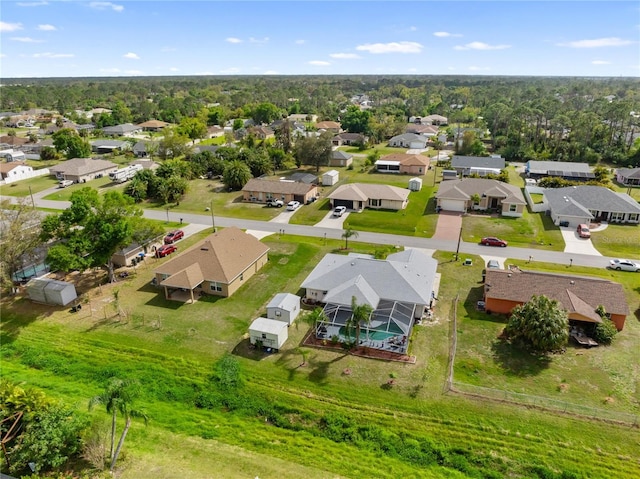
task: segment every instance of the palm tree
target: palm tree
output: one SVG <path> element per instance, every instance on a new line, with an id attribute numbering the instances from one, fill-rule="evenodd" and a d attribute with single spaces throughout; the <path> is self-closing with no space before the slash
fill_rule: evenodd
<path id="1" fill-rule="evenodd" d="M 359 305 L 357 301 L 355 296 L 352 296 L 352 304 L 351 302 L 352 315 L 348 322 L 350 329 L 352 326 L 355 330 L 355 342 L 357 346 L 359 344 L 360 330 L 360 326 L 362 323 L 369 324 L 370 320 L 371 313 L 373 312 L 373 308 L 368 304 L 364 303 Z"/>
<path id="2" fill-rule="evenodd" d="M 358 236 L 358 232 L 349 227 L 347 227 L 344 231 L 341 237 L 345 239 L 345 249 L 348 249 L 348 239 L 352 237 L 357 238 Z"/>
<path id="3" fill-rule="evenodd" d="M 105 406 L 107 412 L 112 415 L 110 447 L 110 453 L 109 457 L 111 461 L 110 469 L 113 470 L 115 463 L 125 439 L 133 417 L 142 417 L 146 424 L 148 417 L 142 412 L 132 408 L 132 403 L 138 392 L 137 382 L 129 380 L 123 380 L 116 378 L 111 378 L 102 394 L 92 398 L 89 403 L 89 409 L 96 405 L 100 404 Z M 124 416 L 126 420 L 125 427 L 120 438 L 117 449 L 114 454 L 114 450 L 118 413 Z"/>

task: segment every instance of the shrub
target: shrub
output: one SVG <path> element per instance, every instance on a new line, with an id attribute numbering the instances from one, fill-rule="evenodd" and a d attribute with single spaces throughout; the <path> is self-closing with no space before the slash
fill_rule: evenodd
<path id="1" fill-rule="evenodd" d="M 597 342 L 602 344 L 609 345 L 612 341 L 617 333 L 617 330 L 614 323 L 608 319 L 604 319 L 601 323 L 596 324 L 593 332 L 594 338 Z"/>

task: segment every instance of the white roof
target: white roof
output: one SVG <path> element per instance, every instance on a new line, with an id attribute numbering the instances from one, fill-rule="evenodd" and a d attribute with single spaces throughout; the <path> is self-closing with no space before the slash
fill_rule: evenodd
<path id="1" fill-rule="evenodd" d="M 249 329 L 253 331 L 278 335 L 283 329 L 288 327 L 288 323 L 282 321 L 259 317 L 254 320 L 250 325 Z"/>
<path id="2" fill-rule="evenodd" d="M 274 296 L 274 298 L 268 303 L 267 308 L 276 308 L 283 309 L 288 311 L 292 311 L 295 307 L 300 305 L 300 297 L 296 295 L 289 293 L 279 293 Z"/>

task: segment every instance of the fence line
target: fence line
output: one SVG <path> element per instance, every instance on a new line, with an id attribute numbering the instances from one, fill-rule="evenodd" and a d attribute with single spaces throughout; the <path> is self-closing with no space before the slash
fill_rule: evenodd
<path id="1" fill-rule="evenodd" d="M 606 410 L 545 397 L 532 395 L 458 382 L 454 381 L 454 367 L 457 344 L 457 305 L 460 295 L 456 295 L 452 309 L 453 313 L 450 330 L 451 338 L 451 344 L 449 354 L 448 372 L 445 387 L 445 393 L 450 392 L 460 394 L 468 397 L 495 401 L 533 408 L 557 413 L 561 413 L 593 419 L 630 425 L 634 427 L 640 427 L 640 415 L 636 414 Z"/>

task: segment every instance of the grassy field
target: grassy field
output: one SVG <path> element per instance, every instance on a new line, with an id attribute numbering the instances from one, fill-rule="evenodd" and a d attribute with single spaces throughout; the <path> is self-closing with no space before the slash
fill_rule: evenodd
<path id="1" fill-rule="evenodd" d="M 621 257 L 626 257 L 640 259 L 640 226 L 636 225 L 623 225 L 609 224 L 605 230 L 592 232 L 591 239 L 592 243 L 600 253 L 606 256 Z"/>
<path id="2" fill-rule="evenodd" d="M 546 249 L 557 251 L 564 251 L 564 242 L 559 228 L 555 226 L 549 217 L 539 213 L 530 213 L 526 208 L 521 218 L 498 217 L 494 216 L 470 214 L 463 217 L 463 241 L 478 243 L 482 237 L 491 236 L 496 236 L 509 242 L 513 246 Z"/>
<path id="3" fill-rule="evenodd" d="M 31 189 L 31 193 L 36 193 L 55 186 L 59 183 L 53 176 L 47 175 L 33 178 L 1 186 L 1 195 L 24 197 L 30 195 L 30 187 Z"/>
<path id="4" fill-rule="evenodd" d="M 125 184 L 115 184 L 108 176 L 104 176 L 101 178 L 96 179 L 86 183 L 77 183 L 65 188 L 60 188 L 46 196 L 42 199 L 48 200 L 63 201 L 68 201 L 73 193 L 74 192 L 86 187 L 90 187 L 96 189 L 100 194 L 107 189 L 124 189 Z"/>

